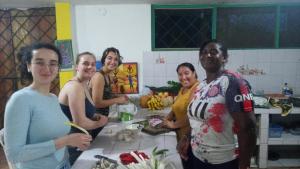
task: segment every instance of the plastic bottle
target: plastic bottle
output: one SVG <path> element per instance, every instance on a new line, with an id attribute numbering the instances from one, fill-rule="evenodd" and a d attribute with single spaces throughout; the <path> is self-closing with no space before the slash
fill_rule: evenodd
<path id="1" fill-rule="evenodd" d="M 284 94 L 286 96 L 292 96 L 293 94 L 293 92 L 292 87 L 291 89 L 288 85 L 288 83 L 284 83 L 284 86 L 282 88 L 282 94 Z"/>

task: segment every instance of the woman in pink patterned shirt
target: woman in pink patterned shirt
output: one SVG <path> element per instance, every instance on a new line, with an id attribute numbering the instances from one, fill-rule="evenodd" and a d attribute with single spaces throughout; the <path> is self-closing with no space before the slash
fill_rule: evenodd
<path id="1" fill-rule="evenodd" d="M 202 66 L 206 73 L 206 79 L 199 85 L 193 98 L 188 107 L 188 114 L 191 127 L 191 132 L 186 135 L 181 141 L 178 147 L 179 152 L 183 158 L 192 158 L 193 164 L 193 168 L 210 169 L 249 169 L 251 156 L 254 150 L 256 138 L 255 119 L 253 108 L 252 94 L 248 82 L 239 75 L 224 69 L 224 65 L 228 60 L 227 48 L 221 43 L 215 40 L 211 40 L 203 44 L 200 49 L 199 58 Z M 193 156 L 187 157 L 187 145 L 191 146 Z"/>

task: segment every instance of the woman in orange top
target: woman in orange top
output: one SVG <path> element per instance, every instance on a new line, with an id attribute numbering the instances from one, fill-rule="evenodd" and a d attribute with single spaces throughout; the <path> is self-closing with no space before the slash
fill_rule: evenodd
<path id="1" fill-rule="evenodd" d="M 179 80 L 182 86 L 174 103 L 172 106 L 172 109 L 170 113 L 165 117 L 164 121 L 164 125 L 169 128 L 174 129 L 176 129 L 177 142 L 179 142 L 184 135 L 189 131 L 190 131 L 190 126 L 189 121 L 187 115 L 187 107 L 190 101 L 191 95 L 192 97 L 193 92 L 198 84 L 197 75 L 194 66 L 190 63 L 186 62 L 179 65 L 178 66 L 176 70 L 178 75 Z M 188 169 L 190 164 L 188 160 L 187 161 L 182 159 L 182 162 L 184 169 Z"/>

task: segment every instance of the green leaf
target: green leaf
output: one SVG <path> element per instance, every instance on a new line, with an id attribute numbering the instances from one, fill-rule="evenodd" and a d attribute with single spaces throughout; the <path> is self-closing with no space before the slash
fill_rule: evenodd
<path id="1" fill-rule="evenodd" d="M 157 151 L 156 150 L 155 155 L 161 155 L 167 152 L 168 151 L 170 150 L 167 149 L 162 149 Z"/>
<path id="2" fill-rule="evenodd" d="M 156 151 L 158 147 L 156 146 L 152 151 L 152 155 L 155 156 L 156 152 Z"/>

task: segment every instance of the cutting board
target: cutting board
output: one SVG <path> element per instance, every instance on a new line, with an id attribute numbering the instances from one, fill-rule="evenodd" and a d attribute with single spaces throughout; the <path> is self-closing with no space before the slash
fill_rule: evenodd
<path id="1" fill-rule="evenodd" d="M 145 121 L 135 122 L 144 126 L 142 130 L 142 132 L 152 135 L 156 135 L 171 132 L 169 131 L 173 131 L 172 129 L 161 127 L 162 126 L 153 127 L 149 125 L 148 120 L 143 120 Z"/>

